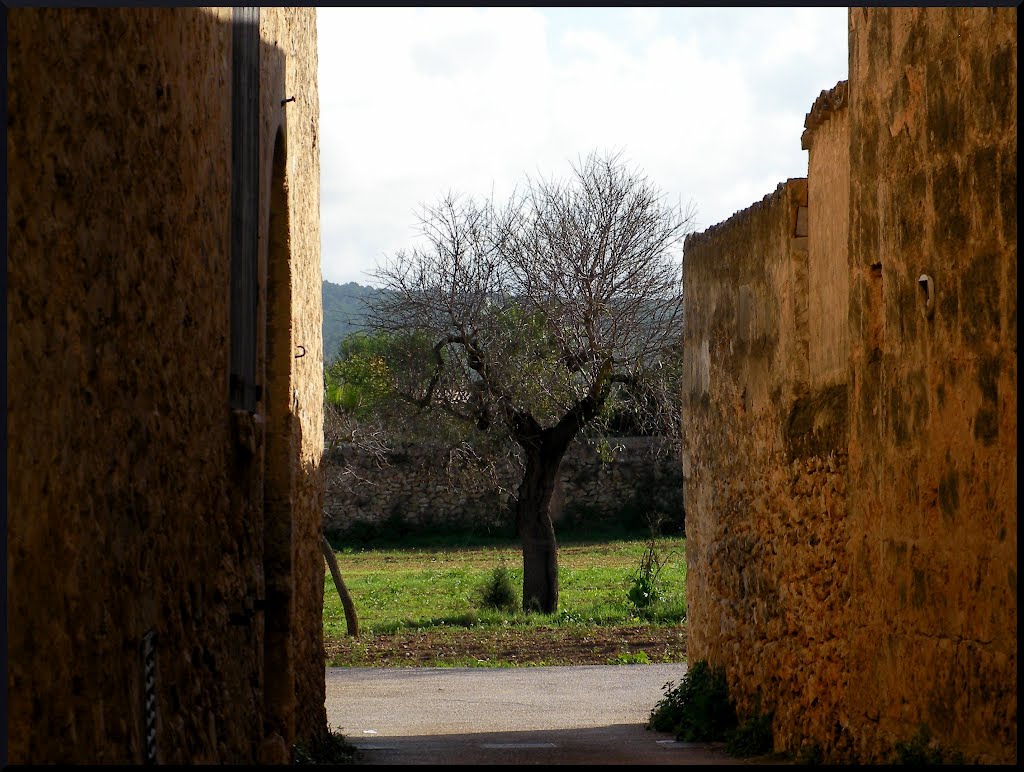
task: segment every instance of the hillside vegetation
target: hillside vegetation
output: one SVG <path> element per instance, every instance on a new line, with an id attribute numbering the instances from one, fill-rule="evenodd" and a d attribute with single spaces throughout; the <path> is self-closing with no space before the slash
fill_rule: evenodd
<path id="1" fill-rule="evenodd" d="M 324 362 L 326 366 L 336 359 L 341 341 L 351 333 L 365 329 L 366 302 L 381 292 L 379 289 L 350 282 L 341 285 L 322 281 Z"/>

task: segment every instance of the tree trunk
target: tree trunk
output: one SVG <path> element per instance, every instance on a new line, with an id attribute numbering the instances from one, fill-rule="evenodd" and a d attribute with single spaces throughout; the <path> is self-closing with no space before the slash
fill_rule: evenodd
<path id="1" fill-rule="evenodd" d="M 325 535 L 321 534 L 321 546 L 323 554 L 328 564 L 345 613 L 347 630 L 348 634 L 353 637 L 359 637 L 358 620 L 354 605 L 343 579 L 333 550 Z"/>
<path id="2" fill-rule="evenodd" d="M 523 552 L 523 610 L 554 614 L 558 608 L 557 546 L 553 524 L 550 515 L 550 504 L 561 461 L 565 448 L 551 447 L 551 443 L 543 443 L 538 446 L 524 448 L 527 454 L 524 475 L 519 488 L 516 509 L 517 525 Z"/>

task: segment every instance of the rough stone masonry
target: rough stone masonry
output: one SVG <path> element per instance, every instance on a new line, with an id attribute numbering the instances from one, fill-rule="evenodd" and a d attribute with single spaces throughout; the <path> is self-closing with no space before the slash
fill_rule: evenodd
<path id="1" fill-rule="evenodd" d="M 883 762 L 925 725 L 947 751 L 975 762 L 1013 763 L 1017 757 L 1016 312 L 1016 13 L 1010 8 L 856 8 L 849 11 L 850 79 L 823 93 L 809 111 L 802 143 L 809 152 L 808 179 L 788 180 L 764 200 L 685 242 L 685 292 L 690 301 L 684 344 L 685 359 L 683 472 L 686 494 L 690 655 L 724 666 L 742 714 L 772 711 L 776 750 L 818 749 L 826 761 Z"/>

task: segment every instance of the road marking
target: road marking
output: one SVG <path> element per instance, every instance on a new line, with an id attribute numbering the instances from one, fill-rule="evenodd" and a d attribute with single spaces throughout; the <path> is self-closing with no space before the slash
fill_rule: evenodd
<path id="1" fill-rule="evenodd" d="M 559 747 L 554 743 L 542 743 L 495 743 L 481 744 L 479 747 L 487 749 L 518 749 L 541 748 L 552 748 Z"/>

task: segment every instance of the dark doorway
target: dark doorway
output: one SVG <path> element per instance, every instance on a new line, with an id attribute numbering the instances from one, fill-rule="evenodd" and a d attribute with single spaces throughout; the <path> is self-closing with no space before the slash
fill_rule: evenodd
<path id="1" fill-rule="evenodd" d="M 264 710 L 266 735 L 277 731 L 289 743 L 294 736 L 294 679 L 292 655 L 293 591 L 293 507 L 295 491 L 295 461 L 297 454 L 292 400 L 291 291 L 289 249 L 290 228 L 286 176 L 286 145 L 283 134 L 279 131 L 275 141 L 270 202 L 267 275 L 266 442 L 264 486 L 264 573 L 266 598 L 264 640 Z"/>

